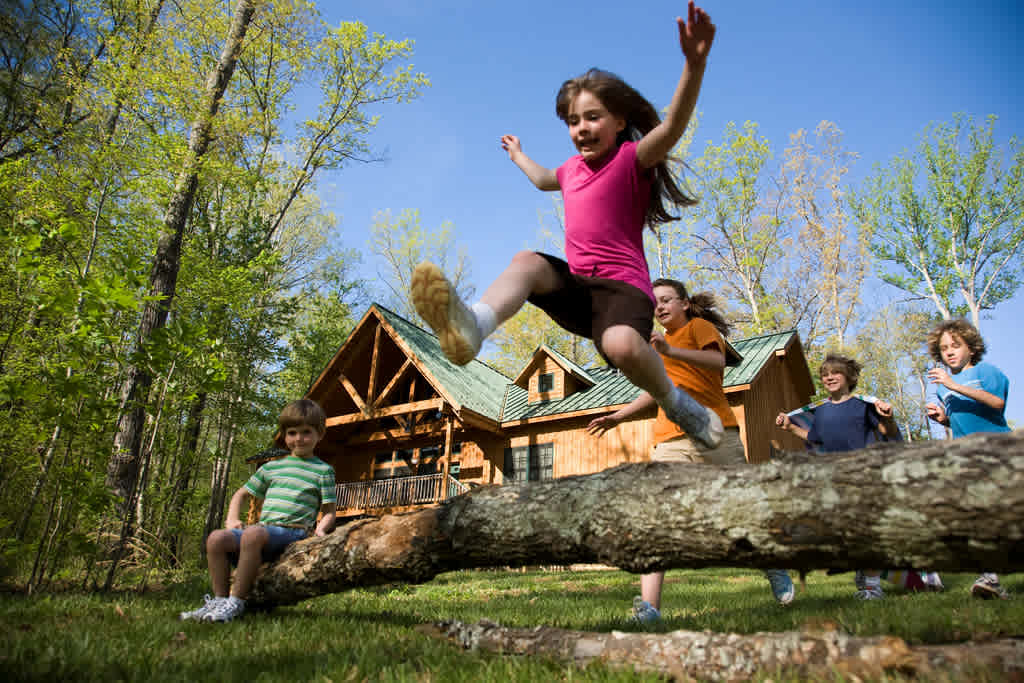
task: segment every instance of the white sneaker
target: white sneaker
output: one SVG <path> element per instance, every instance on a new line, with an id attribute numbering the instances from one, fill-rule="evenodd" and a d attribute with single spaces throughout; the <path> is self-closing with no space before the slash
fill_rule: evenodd
<path id="1" fill-rule="evenodd" d="M 661 406 L 669 420 L 682 429 L 698 446 L 707 450 L 712 450 L 720 444 L 724 433 L 724 429 L 721 420 L 715 411 L 700 404 L 684 390 L 678 386 L 674 387 L 665 404 Z"/>
<path id="2" fill-rule="evenodd" d="M 214 622 L 228 622 L 241 617 L 245 610 L 245 602 L 237 597 L 232 596 L 220 599 L 220 602 L 209 611 L 202 619 L 203 621 Z"/>
<path id="3" fill-rule="evenodd" d="M 972 586 L 971 591 L 972 596 L 984 599 L 1009 599 L 1009 593 L 1000 585 L 997 574 L 989 573 L 982 573 Z"/>
<path id="4" fill-rule="evenodd" d="M 481 347 L 482 337 L 473 312 L 459 298 L 454 288 L 436 265 L 424 261 L 414 269 L 410 290 L 412 302 L 417 312 L 436 334 L 442 350 L 451 362 L 458 365 L 465 365 L 475 358 Z"/>
<path id="5" fill-rule="evenodd" d="M 875 584 L 867 583 L 863 589 L 859 590 L 854 594 L 856 598 L 864 601 L 879 600 L 884 598 L 884 593 L 880 585 L 881 584 Z"/>
<path id="6" fill-rule="evenodd" d="M 218 605 L 218 603 L 226 598 L 212 597 L 208 594 L 204 596 L 204 604 L 200 607 L 191 611 L 182 612 L 178 615 L 180 620 L 193 620 L 200 621 Z"/>

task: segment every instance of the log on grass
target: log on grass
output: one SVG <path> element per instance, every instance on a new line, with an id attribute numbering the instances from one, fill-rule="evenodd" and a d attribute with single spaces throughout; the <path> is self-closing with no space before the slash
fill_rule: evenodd
<path id="1" fill-rule="evenodd" d="M 832 456 L 789 455 L 755 467 L 652 463 L 623 465 L 599 473 L 530 484 L 483 487 L 453 499 L 438 507 L 349 523 L 325 537 L 296 542 L 274 564 L 263 566 L 250 598 L 256 604 L 284 604 L 353 587 L 395 582 L 422 583 L 442 572 L 463 568 L 600 562 L 633 572 L 717 566 L 795 569 L 885 567 L 925 567 L 935 570 L 1008 572 L 1024 567 L 1024 429 L 1004 434 L 980 434 L 958 440 L 876 445 L 860 451 Z"/>
<path id="2" fill-rule="evenodd" d="M 782 669 L 790 675 L 831 679 L 837 671 L 856 680 L 895 674 L 906 676 L 927 676 L 936 672 L 969 675 L 980 670 L 999 671 L 1018 678 L 1024 674 L 1024 640 L 1009 639 L 941 645 L 911 646 L 897 637 L 852 637 L 833 624 L 824 623 L 791 632 L 742 634 L 684 631 L 662 633 L 586 632 L 547 627 L 507 628 L 486 620 L 471 625 L 456 621 L 422 625 L 416 629 L 431 636 L 448 640 L 470 650 L 545 657 L 580 666 L 599 661 L 612 668 L 659 672 L 678 680 L 745 681 L 758 674 Z"/>

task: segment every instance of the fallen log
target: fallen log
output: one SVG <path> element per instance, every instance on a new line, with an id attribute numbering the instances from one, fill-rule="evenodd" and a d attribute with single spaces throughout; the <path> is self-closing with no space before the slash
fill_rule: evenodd
<path id="1" fill-rule="evenodd" d="M 417 630 L 431 636 L 448 640 L 465 649 L 516 655 L 542 656 L 582 667 L 597 661 L 611 667 L 663 673 L 677 680 L 741 681 L 780 669 L 793 676 L 830 678 L 838 672 L 857 680 L 895 674 L 903 676 L 927 676 L 936 672 L 970 674 L 982 669 L 1019 676 L 1024 675 L 1024 641 L 1010 639 L 942 645 L 912 646 L 897 637 L 852 637 L 830 623 L 793 632 L 742 634 L 682 631 L 655 634 L 618 632 L 604 633 L 575 631 L 548 627 L 507 628 L 486 620 L 472 625 L 454 621 L 419 626 Z"/>
<path id="2" fill-rule="evenodd" d="M 916 567 L 955 571 L 1014 571 L 1024 566 L 1024 429 L 1005 434 L 981 434 L 957 440 L 875 445 L 861 451 L 829 456 L 788 455 L 759 466 L 733 467 L 656 463 L 628 464 L 598 473 L 524 485 L 492 486 L 471 491 L 436 508 L 351 522 L 325 537 L 296 542 L 274 563 L 263 567 L 250 596 L 254 604 L 286 604 L 351 587 L 395 582 L 422 583 L 442 572 L 463 568 L 544 564 L 603 563 L 634 572 L 711 566 L 813 568 Z"/>

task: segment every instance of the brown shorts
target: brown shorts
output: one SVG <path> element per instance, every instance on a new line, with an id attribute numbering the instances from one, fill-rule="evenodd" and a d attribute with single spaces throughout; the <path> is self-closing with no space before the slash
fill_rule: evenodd
<path id="1" fill-rule="evenodd" d="M 547 294 L 529 296 L 528 301 L 542 310 L 560 326 L 573 334 L 593 340 L 598 351 L 609 365 L 614 366 L 604 354 L 599 341 L 605 330 L 616 325 L 625 325 L 637 331 L 645 341 L 649 340 L 653 328 L 654 304 L 645 292 L 632 285 L 616 280 L 575 275 L 570 272 L 568 264 L 558 257 L 538 252 L 554 269 L 560 281 L 557 290 Z"/>

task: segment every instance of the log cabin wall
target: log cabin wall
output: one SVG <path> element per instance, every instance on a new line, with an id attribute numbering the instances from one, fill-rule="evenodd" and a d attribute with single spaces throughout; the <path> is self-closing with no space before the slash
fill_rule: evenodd
<path id="1" fill-rule="evenodd" d="M 648 460 L 652 444 L 651 439 L 653 416 L 625 422 L 600 437 L 595 437 L 587 433 L 586 426 L 596 415 L 591 415 L 554 423 L 550 422 L 513 428 L 509 430 L 510 438 L 501 443 L 495 443 L 487 455 L 496 472 L 493 483 L 500 484 L 504 482 L 505 455 L 507 449 L 527 446 L 551 444 L 554 451 L 553 478 L 594 473 L 629 462 L 640 462 Z"/>

